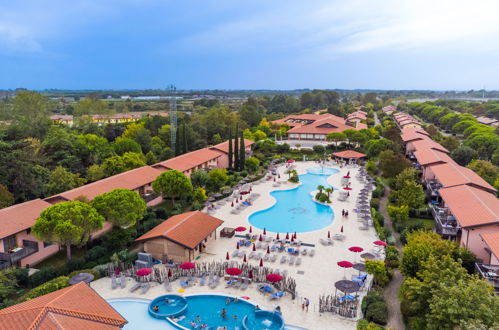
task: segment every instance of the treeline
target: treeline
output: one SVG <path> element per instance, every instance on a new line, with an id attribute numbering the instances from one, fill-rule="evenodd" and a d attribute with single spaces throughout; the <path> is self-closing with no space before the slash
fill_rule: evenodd
<path id="1" fill-rule="evenodd" d="M 471 102 L 456 100 L 439 100 L 434 102 L 436 106 L 442 106 L 461 113 L 469 113 L 476 116 L 485 116 L 490 118 L 494 118 L 499 120 L 499 100 L 493 100 L 485 102 Z"/>

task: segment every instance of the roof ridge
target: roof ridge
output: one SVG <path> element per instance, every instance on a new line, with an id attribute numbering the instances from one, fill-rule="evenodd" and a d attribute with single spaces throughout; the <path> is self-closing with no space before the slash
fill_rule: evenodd
<path id="1" fill-rule="evenodd" d="M 165 232 L 164 233 L 165 235 L 174 229 L 176 229 L 179 225 L 183 224 L 186 220 L 190 219 L 193 215 L 201 211 L 192 211 L 192 213 L 188 216 L 184 218 L 176 224 L 174 225 Z M 181 215 L 176 215 L 179 216 Z"/>
<path id="2" fill-rule="evenodd" d="M 470 189 L 471 187 L 467 185 L 463 185 L 471 194 L 479 200 L 480 204 L 484 205 L 487 210 L 493 215 L 495 214 L 493 210 L 487 205 L 489 204 L 484 203 L 480 197 L 475 192 Z M 499 220 L 495 220 L 498 222 L 499 222 Z M 476 189 L 478 188 L 473 188 Z"/>

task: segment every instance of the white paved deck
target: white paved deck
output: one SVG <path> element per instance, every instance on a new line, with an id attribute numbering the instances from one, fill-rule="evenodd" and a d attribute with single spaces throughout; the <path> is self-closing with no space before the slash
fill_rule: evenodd
<path id="1" fill-rule="evenodd" d="M 278 303 L 281 307 L 286 323 L 310 329 L 355 329 L 356 325 L 354 321 L 337 316 L 330 313 L 319 315 L 318 310 L 318 297 L 323 294 L 334 294 L 334 282 L 344 278 L 344 270 L 336 265 L 337 261 L 346 260 L 353 262 L 361 260 L 359 256 L 347 249 L 352 246 L 362 246 L 366 253 L 374 249 L 373 241 L 378 239 L 372 226 L 366 232 L 359 229 L 360 224 L 357 220 L 357 215 L 353 211 L 357 194 L 363 185 L 354 178 L 358 168 L 344 168 L 338 173 L 328 177 L 328 183 L 337 188 L 341 188 L 341 179 L 349 170 L 352 178 L 349 202 L 337 202 L 337 192 L 334 193 L 332 207 L 335 213 L 335 218 L 332 224 L 320 230 L 307 233 L 298 233 L 298 240 L 315 245 L 315 257 L 301 256 L 303 263 L 299 266 L 282 265 L 279 261 L 282 254 L 278 254 L 278 259 L 275 263 L 263 262 L 266 267 L 288 269 L 288 275 L 296 280 L 299 299 L 292 301 L 290 296 L 283 297 Z M 273 187 L 274 181 L 267 181 L 253 186 L 252 192 L 262 194 L 252 205 L 237 215 L 231 214 L 232 208 L 229 202 L 212 214 L 226 222 L 221 227 L 231 227 L 244 226 L 249 228 L 248 218 L 251 213 L 271 206 L 276 201 L 268 194 L 274 189 L 294 188 L 296 185 L 289 183 L 282 184 L 279 188 Z M 105 298 L 130 297 L 139 297 L 152 299 L 166 293 L 163 287 L 159 285 L 154 285 L 145 296 L 137 292 L 132 294 L 126 289 L 119 289 L 111 290 L 109 277 L 91 282 L 91 286 Z M 233 254 L 238 238 L 233 238 L 219 238 L 208 246 L 207 252 L 202 254 L 198 261 L 211 261 L 216 260 L 225 261 L 226 253 Z M 269 302 L 267 298 L 257 292 L 254 284 L 244 291 L 236 289 L 225 289 L 222 282 L 214 292 L 244 296 L 248 296 L 262 307 L 271 308 L 275 303 Z M 340 232 L 341 225 L 347 238 L 344 242 L 335 241 L 333 246 L 324 246 L 319 243 L 319 238 L 326 238 L 328 230 L 333 234 Z M 295 167 L 301 175 L 308 168 L 318 166 L 315 162 L 298 162 Z M 208 287 L 195 286 L 185 290 L 185 294 L 213 292 Z M 310 298 L 311 304 L 308 313 L 301 310 L 302 297 Z M 285 166 L 281 165 L 278 170 L 281 175 L 281 182 L 286 179 Z M 358 274 L 354 269 L 346 269 L 347 279 L 353 274 Z M 349 211 L 349 218 L 342 218 L 341 213 L 342 208 Z M 259 260 L 249 259 L 248 262 L 258 265 Z M 253 232 L 258 234 L 263 231 L 253 227 Z M 174 293 L 179 288 L 179 284 L 174 282 Z M 267 231 L 267 235 L 276 235 Z M 240 258 L 234 259 L 242 263 Z M 279 238 L 284 238 L 281 232 Z M 251 248 L 245 248 L 249 252 Z"/>

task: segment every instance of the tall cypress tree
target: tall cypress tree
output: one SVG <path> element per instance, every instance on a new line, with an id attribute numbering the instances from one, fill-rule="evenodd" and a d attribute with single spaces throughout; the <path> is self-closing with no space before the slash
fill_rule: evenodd
<path id="1" fill-rule="evenodd" d="M 233 153 L 232 136 L 231 129 L 229 126 L 229 131 L 228 136 L 229 140 L 228 141 L 229 145 L 228 146 L 228 168 L 231 169 L 233 168 L 233 157 L 234 157 Z"/>
<path id="2" fill-rule="evenodd" d="M 182 131 L 183 139 L 183 153 L 187 153 L 188 151 L 187 137 L 186 132 L 186 127 L 184 122 L 182 126 L 183 132 Z"/>
<path id="3" fill-rule="evenodd" d="M 181 143 L 180 138 L 179 129 L 177 126 L 176 130 L 175 135 L 176 133 L 176 139 L 175 148 L 174 153 L 175 151 L 175 156 L 179 156 L 181 154 L 180 143 Z"/>
<path id="4" fill-rule="evenodd" d="M 234 168 L 237 172 L 238 171 L 240 170 L 239 157 L 239 150 L 238 137 L 238 133 L 239 129 L 238 128 L 238 124 L 236 124 L 236 130 L 234 136 Z"/>
<path id="5" fill-rule="evenodd" d="M 239 158 L 239 162 L 240 170 L 242 171 L 245 167 L 245 144 L 243 134 L 243 132 L 242 131 L 240 135 Z"/>

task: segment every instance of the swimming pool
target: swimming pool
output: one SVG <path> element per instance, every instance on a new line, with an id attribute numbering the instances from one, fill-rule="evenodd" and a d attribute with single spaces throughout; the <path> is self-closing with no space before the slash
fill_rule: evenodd
<path id="1" fill-rule="evenodd" d="M 141 330 L 145 329 L 152 330 L 158 329 L 175 330 L 179 329 L 170 324 L 165 320 L 161 320 L 151 317 L 148 313 L 149 300 L 142 300 L 129 298 L 131 299 L 113 299 L 107 300 L 109 304 L 125 318 L 128 322 L 123 329 L 128 330 Z"/>
<path id="2" fill-rule="evenodd" d="M 327 188 L 332 186 L 327 184 L 327 178 L 339 172 L 339 170 L 325 167 L 314 167 L 307 169 L 307 173 L 299 176 L 301 184 L 296 188 L 288 190 L 279 190 L 269 193 L 277 200 L 274 205 L 266 209 L 253 213 L 248 220 L 255 227 L 273 232 L 307 232 L 317 230 L 325 227 L 333 222 L 334 214 L 330 206 L 316 203 L 310 193 L 317 190 L 317 185 L 322 185 Z"/>

